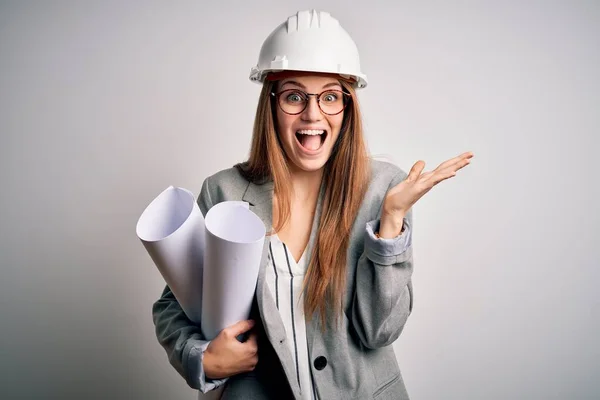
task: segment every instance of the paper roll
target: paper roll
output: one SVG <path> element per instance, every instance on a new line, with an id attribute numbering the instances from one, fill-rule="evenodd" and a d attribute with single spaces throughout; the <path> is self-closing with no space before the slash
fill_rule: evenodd
<path id="1" fill-rule="evenodd" d="M 204 219 L 192 193 L 186 189 L 170 186 L 154 199 L 141 214 L 136 227 L 137 236 L 141 241 L 169 287 L 189 319 L 198 324 L 201 323 L 203 266 L 205 242 L 205 226 Z"/>
<path id="2" fill-rule="evenodd" d="M 212 339 L 224 328 L 242 320 L 248 319 L 255 291 L 266 231 L 265 225 L 259 217 L 249 210 L 247 203 L 229 201 L 217 204 L 208 211 L 205 221 L 206 233 L 206 244 L 204 256 L 204 267 L 202 313 L 202 330 L 207 339 Z"/>

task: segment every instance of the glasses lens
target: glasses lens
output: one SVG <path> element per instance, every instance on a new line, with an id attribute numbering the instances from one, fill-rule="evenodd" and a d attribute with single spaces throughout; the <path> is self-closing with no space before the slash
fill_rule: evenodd
<path id="1" fill-rule="evenodd" d="M 279 98 L 279 103 L 281 107 L 284 112 L 292 114 L 296 114 L 302 112 L 306 106 L 307 100 L 306 94 L 300 91 L 296 90 L 287 90 L 280 93 Z"/>
<path id="2" fill-rule="evenodd" d="M 284 112 L 290 114 L 299 114 L 305 110 L 309 97 L 305 92 L 294 89 L 289 89 L 279 93 L 279 105 Z M 333 115 L 340 113 L 344 108 L 347 102 L 346 95 L 344 92 L 337 90 L 329 90 L 320 94 L 318 104 L 323 113 Z"/>
<path id="3" fill-rule="evenodd" d="M 322 93 L 319 98 L 319 104 L 323 112 L 327 114 L 336 114 L 342 111 L 345 104 L 344 93 L 340 91 L 336 90 L 333 90 Z"/>

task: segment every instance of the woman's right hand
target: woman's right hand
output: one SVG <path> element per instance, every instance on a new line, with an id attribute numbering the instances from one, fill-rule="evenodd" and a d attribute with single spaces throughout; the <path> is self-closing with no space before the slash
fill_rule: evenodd
<path id="1" fill-rule="evenodd" d="M 256 332 L 251 332 L 247 340 L 243 343 L 237 340 L 237 336 L 249 331 L 254 327 L 254 321 L 250 320 L 245 320 L 239 322 L 224 329 L 220 332 L 216 338 L 211 341 L 206 350 L 203 357 L 203 365 L 206 377 L 210 379 L 219 379 L 229 377 L 244 372 L 253 371 L 258 361 L 257 349 L 258 351 Z"/>

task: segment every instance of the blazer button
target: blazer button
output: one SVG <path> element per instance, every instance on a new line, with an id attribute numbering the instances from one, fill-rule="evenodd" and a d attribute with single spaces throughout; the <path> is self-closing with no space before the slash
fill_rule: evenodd
<path id="1" fill-rule="evenodd" d="M 327 363 L 327 359 L 323 356 L 318 356 L 314 361 L 314 367 L 318 370 L 322 370 L 326 367 Z"/>

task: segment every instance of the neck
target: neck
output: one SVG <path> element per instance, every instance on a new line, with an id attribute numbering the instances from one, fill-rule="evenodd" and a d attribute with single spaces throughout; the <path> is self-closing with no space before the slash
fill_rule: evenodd
<path id="1" fill-rule="evenodd" d="M 317 171 L 308 172 L 295 168 L 290 170 L 291 179 L 291 183 L 293 191 L 293 196 L 295 201 L 311 202 L 315 201 L 318 195 L 322 182 L 324 167 Z"/>

